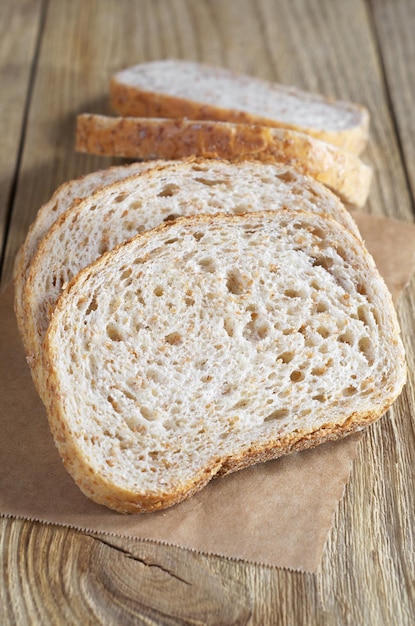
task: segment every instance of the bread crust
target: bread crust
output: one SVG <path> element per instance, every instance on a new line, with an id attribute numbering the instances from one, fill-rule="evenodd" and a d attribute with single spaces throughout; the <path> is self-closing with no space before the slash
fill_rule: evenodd
<path id="1" fill-rule="evenodd" d="M 187 118 L 191 120 L 211 120 L 284 128 L 305 133 L 359 155 L 365 149 L 368 140 L 370 116 L 366 108 L 357 104 L 340 101 L 301 91 L 295 88 L 272 84 L 272 88 L 310 102 L 320 102 L 331 105 L 352 115 L 354 120 L 354 125 L 342 130 L 332 130 L 328 128 L 323 128 L 304 127 L 275 119 L 232 108 L 225 108 L 193 99 L 189 99 L 158 92 L 143 89 L 128 83 L 127 70 L 114 75 L 110 81 L 110 103 L 114 111 L 122 116 L 168 118 Z M 230 82 L 241 80 L 241 75 L 227 71 Z M 243 76 L 244 80 L 251 78 Z M 202 71 L 205 66 L 201 64 Z M 251 89 L 255 89 L 254 83 Z"/>
<path id="2" fill-rule="evenodd" d="M 251 157 L 266 162 L 278 161 L 292 166 L 327 186 L 338 195 L 343 202 L 358 208 L 364 205 L 368 197 L 372 175 L 371 168 L 365 164 L 354 154 L 300 132 L 255 125 L 223 122 L 201 121 L 196 122 L 185 119 L 168 119 L 123 117 L 113 118 L 100 115 L 82 114 L 77 119 L 76 147 L 78 151 L 101 155 L 143 159 L 179 159 L 190 156 L 209 158 L 223 158 L 233 161 Z"/>

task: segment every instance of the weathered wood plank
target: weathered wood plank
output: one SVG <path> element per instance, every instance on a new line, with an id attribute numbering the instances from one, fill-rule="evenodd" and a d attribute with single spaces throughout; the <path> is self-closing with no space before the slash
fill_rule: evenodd
<path id="1" fill-rule="evenodd" d="M 388 90 L 391 113 L 395 121 L 408 179 L 413 199 L 415 198 L 415 126 L 414 105 L 415 83 L 415 3 L 411 0 L 396 0 L 392 3 L 384 1 L 380 2 L 369 0 L 369 5 L 373 14 L 374 26 Z"/>
<path id="2" fill-rule="evenodd" d="M 24 135 L 26 105 L 30 94 L 31 79 L 36 50 L 36 46 L 42 19 L 42 0 L 3 0 L 0 4 L 0 138 L 0 253 L 5 239 L 10 204 L 14 190 L 16 173 L 19 163 L 21 145 Z"/>

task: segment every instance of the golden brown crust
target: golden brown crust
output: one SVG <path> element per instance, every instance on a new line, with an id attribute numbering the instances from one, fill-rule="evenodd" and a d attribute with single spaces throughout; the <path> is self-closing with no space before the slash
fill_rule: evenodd
<path id="1" fill-rule="evenodd" d="M 110 82 L 110 102 L 114 111 L 122 116 L 168 118 L 187 118 L 193 120 L 212 120 L 290 129 L 305 133 L 359 155 L 365 149 L 368 140 L 369 126 L 369 115 L 366 109 L 358 105 L 346 103 L 337 103 L 347 111 L 352 110 L 356 118 L 356 125 L 351 128 L 336 131 L 299 127 L 295 125 L 241 111 L 226 109 L 216 106 L 158 93 L 142 91 L 119 81 L 115 75 Z M 309 94 L 310 99 L 322 100 L 322 98 Z"/>
<path id="2" fill-rule="evenodd" d="M 186 119 L 114 118 L 97 115 L 84 114 L 77 117 L 77 128 L 76 147 L 78 151 L 102 155 L 144 159 L 179 159 L 190 156 L 209 158 L 222 158 L 234 161 L 251 157 L 264 162 L 281 162 L 294 167 L 303 173 L 311 176 L 331 189 L 347 204 L 360 208 L 366 203 L 371 181 L 371 168 L 364 164 L 356 155 L 299 132 L 285 129 L 278 129 L 258 125 L 208 121 L 193 122 Z"/>

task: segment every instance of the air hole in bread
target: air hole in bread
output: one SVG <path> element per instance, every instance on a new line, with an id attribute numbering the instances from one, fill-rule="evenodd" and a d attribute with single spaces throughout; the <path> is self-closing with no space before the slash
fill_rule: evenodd
<path id="1" fill-rule="evenodd" d="M 197 165 L 193 165 L 191 169 L 194 171 L 201 172 L 208 171 L 208 166 Z"/>
<path id="2" fill-rule="evenodd" d="M 328 328 L 324 326 L 320 326 L 317 328 L 317 332 L 321 337 L 326 338 L 327 338 L 330 336 L 330 332 Z"/>
<path id="3" fill-rule="evenodd" d="M 348 331 L 345 331 L 344 333 L 338 336 L 338 341 L 342 343 L 345 343 L 351 346 L 355 345 L 354 344 L 355 338 L 352 332 Z"/>
<path id="4" fill-rule="evenodd" d="M 114 202 L 119 203 L 123 202 L 128 196 L 128 194 L 126 193 L 121 193 L 114 198 Z"/>
<path id="5" fill-rule="evenodd" d="M 375 324 L 379 326 L 381 324 L 379 316 L 378 311 L 372 307 L 371 306 L 370 310 L 374 320 Z"/>
<path id="6" fill-rule="evenodd" d="M 172 222 L 173 221 L 179 217 L 180 217 L 180 214 L 177 214 L 173 213 L 168 215 L 162 220 L 166 223 Z"/>
<path id="7" fill-rule="evenodd" d="M 360 351 L 365 357 L 370 365 L 373 365 L 375 358 L 375 354 L 373 346 L 371 341 L 368 337 L 364 337 L 359 340 L 358 346 Z"/>
<path id="8" fill-rule="evenodd" d="M 348 388 L 343 389 L 343 395 L 347 397 L 349 397 L 357 393 L 357 389 L 356 387 L 351 385 L 352 386 L 346 387 Z"/>
<path id="9" fill-rule="evenodd" d="M 255 342 L 263 340 L 268 336 L 269 330 L 268 324 L 258 318 L 258 314 L 252 312 L 252 317 L 251 321 L 246 324 L 243 333 L 244 338 L 250 341 Z"/>
<path id="10" fill-rule="evenodd" d="M 201 259 L 198 261 L 199 265 L 203 270 L 207 272 L 212 273 L 216 271 L 216 265 L 214 260 L 210 257 L 206 257 L 206 258 Z"/>
<path id="11" fill-rule="evenodd" d="M 287 364 L 291 362 L 294 357 L 295 353 L 291 351 L 287 351 L 281 354 L 277 357 L 277 361 L 280 360 L 285 364 Z"/>
<path id="12" fill-rule="evenodd" d="M 285 408 L 279 408 L 274 411 L 264 418 L 264 422 L 269 421 L 283 419 L 289 416 L 289 410 Z"/>
<path id="13" fill-rule="evenodd" d="M 310 284 L 313 289 L 317 291 L 321 290 L 322 288 L 320 284 L 317 280 L 313 279 Z"/>
<path id="14" fill-rule="evenodd" d="M 157 417 L 157 415 L 152 411 L 146 407 L 145 406 L 141 406 L 140 408 L 140 412 L 144 419 L 151 421 L 155 420 Z"/>
<path id="15" fill-rule="evenodd" d="M 326 366 L 324 365 L 320 365 L 318 366 L 314 366 L 311 370 L 311 374 L 315 376 L 323 376 L 326 370 Z"/>
<path id="16" fill-rule="evenodd" d="M 321 393 L 314 396 L 312 396 L 312 399 L 322 403 L 324 403 L 327 399 L 326 395 L 323 393 Z"/>
<path id="17" fill-rule="evenodd" d="M 362 295 L 367 295 L 367 291 L 365 285 L 361 284 L 357 284 L 356 289 L 357 292 Z"/>
<path id="18" fill-rule="evenodd" d="M 156 195 L 159 197 L 170 197 L 176 194 L 177 194 L 180 189 L 180 188 L 177 184 L 173 183 L 169 183 L 162 189 L 163 190 Z"/>
<path id="19" fill-rule="evenodd" d="M 229 337 L 233 337 L 234 333 L 234 323 L 232 319 L 230 318 L 225 318 L 223 322 L 224 324 L 224 328 Z"/>
<path id="20" fill-rule="evenodd" d="M 240 400 L 232 406 L 232 410 L 244 408 L 248 405 L 248 399 L 244 399 L 244 398 Z"/>
<path id="21" fill-rule="evenodd" d="M 155 286 L 153 293 L 158 297 L 159 297 L 163 296 L 164 292 L 164 288 L 161 286 L 157 286 L 156 288 Z"/>
<path id="22" fill-rule="evenodd" d="M 112 406 L 115 412 L 120 413 L 122 412 L 121 409 L 118 404 L 115 400 L 111 395 L 108 395 L 107 398 L 108 401 Z"/>
<path id="23" fill-rule="evenodd" d="M 320 239 L 324 239 L 326 235 L 325 231 L 323 229 L 315 227 L 315 228 L 312 229 L 311 232 L 314 236 Z"/>
<path id="24" fill-rule="evenodd" d="M 285 328 L 287 329 L 283 329 L 282 333 L 284 336 L 288 336 L 296 332 L 293 328 Z M 279 328 L 279 322 L 275 324 L 276 329 L 277 328 Z"/>
<path id="25" fill-rule="evenodd" d="M 295 370 L 291 373 L 290 378 L 290 380 L 293 382 L 300 382 L 304 380 L 305 376 L 303 372 L 299 370 Z"/>
<path id="26" fill-rule="evenodd" d="M 204 185 L 208 186 L 212 186 L 225 184 L 225 185 L 229 182 L 223 179 L 209 179 L 200 177 L 196 177 L 195 180 L 196 181 Z"/>
<path id="27" fill-rule="evenodd" d="M 193 233 L 193 237 L 198 241 L 199 241 L 204 237 L 204 233 L 200 231 L 197 231 Z"/>
<path id="28" fill-rule="evenodd" d="M 284 295 L 290 298 L 296 298 L 301 297 L 301 293 L 297 290 L 293 289 L 287 289 L 284 291 Z"/>
<path id="29" fill-rule="evenodd" d="M 133 210 L 135 210 L 141 208 L 142 208 L 142 202 L 141 200 L 137 200 L 131 203 L 130 202 L 129 208 Z"/>
<path id="30" fill-rule="evenodd" d="M 121 389 L 121 392 L 130 400 L 134 401 L 136 400 L 136 396 L 128 390 L 126 389 Z"/>
<path id="31" fill-rule="evenodd" d="M 357 310 L 358 315 L 358 319 L 362 322 L 367 326 L 371 325 L 370 324 L 370 317 L 368 309 L 364 306 L 363 305 L 358 307 L 358 312 Z"/>
<path id="32" fill-rule="evenodd" d="M 322 313 L 327 311 L 328 309 L 328 308 L 327 304 L 321 301 L 317 303 L 316 310 L 317 313 Z"/>
<path id="33" fill-rule="evenodd" d="M 227 277 L 226 286 L 229 292 L 236 295 L 242 295 L 247 288 L 247 284 L 246 281 L 243 277 L 238 269 L 235 268 L 228 271 Z"/>
<path id="34" fill-rule="evenodd" d="M 106 330 L 107 336 L 112 340 L 110 341 L 118 342 L 122 341 L 122 337 L 118 330 L 114 325 L 111 324 L 107 325 Z"/>
<path id="35" fill-rule="evenodd" d="M 121 275 L 120 280 L 124 280 L 128 279 L 131 275 L 132 273 L 132 269 L 130 268 L 126 268 L 128 269 L 124 269 L 123 273 Z"/>
<path id="36" fill-rule="evenodd" d="M 312 263 L 313 267 L 317 266 L 321 267 L 327 271 L 329 271 L 332 267 L 334 263 L 333 258 L 321 256 L 314 259 Z"/>
<path id="37" fill-rule="evenodd" d="M 165 240 L 164 241 L 163 243 L 166 245 L 169 245 L 174 243 L 178 241 L 178 240 L 177 236 L 176 238 L 173 238 Z"/>
<path id="38" fill-rule="evenodd" d="M 187 295 L 184 300 L 187 307 L 193 306 L 195 304 L 195 300 L 189 295 Z"/>
<path id="39" fill-rule="evenodd" d="M 145 261 L 146 260 L 142 257 L 138 257 L 136 258 L 135 258 L 133 262 L 135 265 L 139 265 L 144 263 Z"/>
<path id="40" fill-rule="evenodd" d="M 336 251 L 339 256 L 347 263 L 348 254 L 347 253 L 345 249 L 341 246 L 337 246 Z"/>
<path id="41" fill-rule="evenodd" d="M 180 345 L 182 342 L 182 337 L 180 333 L 178 332 L 172 332 L 165 336 L 165 341 L 171 345 Z"/>
<path id="42" fill-rule="evenodd" d="M 98 309 L 98 304 L 97 300 L 94 295 L 94 297 L 91 300 L 85 313 L 85 315 L 89 315 L 92 312 Z"/>

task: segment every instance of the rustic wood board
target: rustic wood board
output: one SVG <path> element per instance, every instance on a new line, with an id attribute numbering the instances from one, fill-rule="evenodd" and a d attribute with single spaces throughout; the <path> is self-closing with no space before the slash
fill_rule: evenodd
<path id="1" fill-rule="evenodd" d="M 2 0 L 0 7 L 0 135 L 0 245 L 2 250 L 6 233 L 10 207 L 13 201 L 22 147 L 24 139 L 25 121 L 28 104 L 30 100 L 32 80 L 34 75 L 38 39 L 42 23 L 42 0 Z"/>
<path id="2" fill-rule="evenodd" d="M 373 213 L 412 221 L 414 174 L 413 111 L 415 104 L 413 33 L 414 12 L 412 0 L 365 2 L 361 0 L 208 0 L 197 2 L 181 0 L 88 0 L 45 2 L 45 12 L 25 128 L 17 111 L 13 150 L 24 140 L 4 265 L 3 284 L 9 279 L 15 252 L 38 208 L 62 181 L 107 165 L 110 161 L 73 152 L 75 119 L 78 112 L 108 112 L 106 93 L 108 76 L 114 71 L 137 62 L 170 56 L 207 61 L 366 104 L 372 112 L 372 138 L 365 157 L 377 170 L 367 210 Z M 408 386 L 392 412 L 364 436 L 348 487 L 339 507 L 318 574 L 314 575 L 256 566 L 144 542 L 113 538 L 109 541 L 72 530 L 23 521 L 0 519 L 0 623 L 5 624 L 113 623 L 180 624 L 366 624 L 415 624 L 414 550 L 415 540 L 414 464 L 415 448 L 414 336 L 415 284 L 413 280 L 400 301 L 399 310 L 410 366 Z M 34 54 L 34 37 L 39 30 L 42 2 L 20 2 L 33 17 L 31 59 Z M 15 98 L 23 112 L 30 83 L 30 59 L 25 56 L 26 70 Z M 7 173 L 9 185 L 14 176 L 13 168 Z"/>

